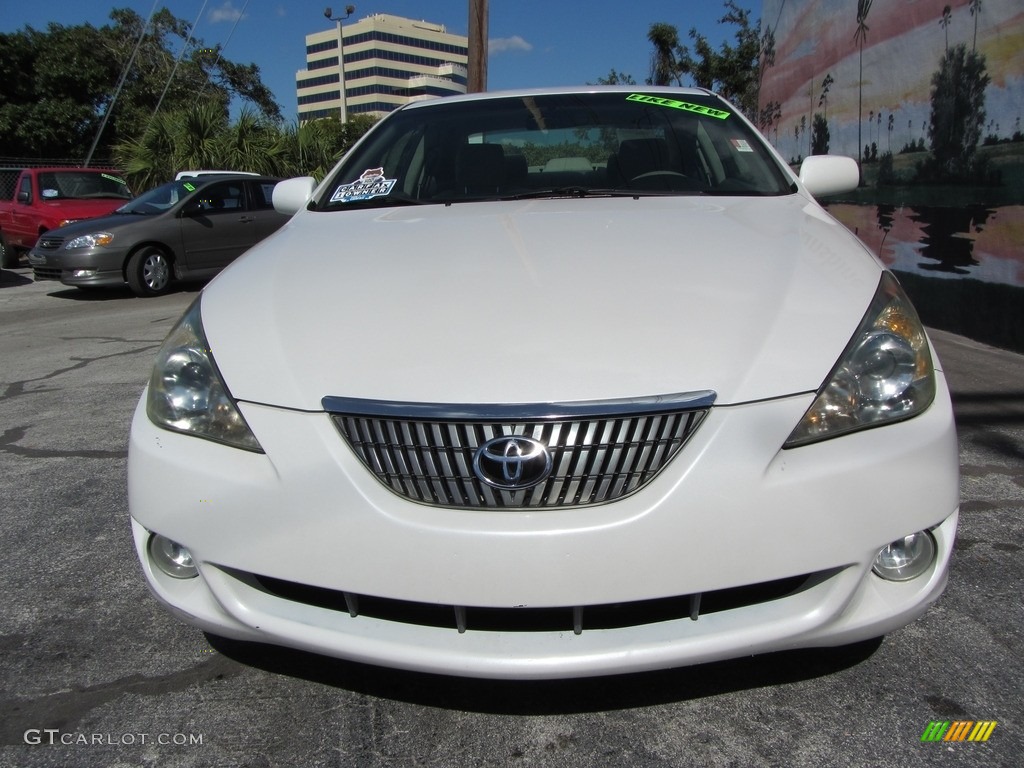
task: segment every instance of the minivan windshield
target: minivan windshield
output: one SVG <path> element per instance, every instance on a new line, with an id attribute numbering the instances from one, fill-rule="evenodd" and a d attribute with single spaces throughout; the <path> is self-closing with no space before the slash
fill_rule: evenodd
<path id="1" fill-rule="evenodd" d="M 794 187 L 760 137 L 726 102 L 706 92 L 607 91 L 508 96 L 476 100 L 439 100 L 394 112 L 348 155 L 314 207 L 319 210 L 483 200 L 578 196 L 707 195 L 758 196 L 790 194 Z"/>

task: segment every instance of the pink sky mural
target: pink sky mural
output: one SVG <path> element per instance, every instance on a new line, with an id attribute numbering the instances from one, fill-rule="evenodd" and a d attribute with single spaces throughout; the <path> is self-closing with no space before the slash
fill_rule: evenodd
<path id="1" fill-rule="evenodd" d="M 1024 107 L 1024 4 L 1019 0 L 982 0 L 979 14 L 972 15 L 969 0 L 873 0 L 866 18 L 867 29 L 863 50 L 863 76 L 860 72 L 860 47 L 856 37 L 858 0 L 763 0 L 761 22 L 776 31 L 776 65 L 766 70 L 761 91 L 761 105 L 774 101 L 781 105 L 781 120 L 765 132 L 786 158 L 808 155 L 812 114 L 822 112 L 830 123 L 830 152 L 857 156 L 858 98 L 862 85 L 861 143 L 876 142 L 880 153 L 923 138 L 926 142 L 932 77 L 948 45 L 963 44 L 984 54 L 991 83 L 986 93 L 986 136 L 990 130 L 1006 137 L 1021 129 L 1020 120 Z M 826 74 L 834 79 L 825 104 L 819 104 Z M 793 130 L 805 117 L 807 129 L 798 138 Z M 948 27 L 940 24 L 946 5 L 951 9 Z M 889 127 L 890 113 L 894 117 L 892 131 Z"/>

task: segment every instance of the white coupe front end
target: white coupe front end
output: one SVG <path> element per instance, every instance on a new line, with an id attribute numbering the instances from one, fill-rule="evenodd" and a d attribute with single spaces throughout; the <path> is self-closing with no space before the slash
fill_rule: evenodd
<path id="1" fill-rule="evenodd" d="M 312 182 L 284 182 L 276 203 L 296 216 L 208 285 L 165 342 L 131 427 L 128 499 L 138 554 L 151 591 L 183 619 L 213 634 L 412 670 L 494 678 L 554 678 L 652 670 L 791 648 L 845 644 L 886 634 L 918 617 L 944 590 L 958 513 L 958 453 L 948 390 L 924 331 L 896 280 L 811 195 L 849 186 L 851 162 L 811 158 L 797 180 L 730 105 L 703 91 L 615 88 L 459 97 L 410 105 L 381 122 L 314 192 Z"/>

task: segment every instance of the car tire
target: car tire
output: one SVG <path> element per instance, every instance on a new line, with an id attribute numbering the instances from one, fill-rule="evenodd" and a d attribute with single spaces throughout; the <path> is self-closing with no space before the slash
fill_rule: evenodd
<path id="1" fill-rule="evenodd" d="M 7 245 L 5 240 L 2 234 L 0 234 L 0 267 L 7 268 L 15 268 L 19 266 L 20 260 L 20 254 L 18 250 Z"/>
<path id="2" fill-rule="evenodd" d="M 149 297 L 166 293 L 170 286 L 173 275 L 172 264 L 166 253 L 160 249 L 152 246 L 143 248 L 135 252 L 129 259 L 126 271 L 126 281 L 133 292 L 140 297 Z"/>

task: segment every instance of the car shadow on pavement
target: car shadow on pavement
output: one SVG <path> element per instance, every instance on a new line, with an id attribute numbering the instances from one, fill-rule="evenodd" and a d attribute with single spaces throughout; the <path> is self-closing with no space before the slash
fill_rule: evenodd
<path id="1" fill-rule="evenodd" d="M 97 302 L 117 300 L 139 299 L 125 284 L 125 286 L 85 288 L 67 288 L 50 292 L 48 296 L 61 299 L 86 302 Z M 170 295 L 178 293 L 196 293 L 202 288 L 202 284 L 194 283 L 183 283 L 170 286 L 165 295 Z"/>
<path id="2" fill-rule="evenodd" d="M 33 282 L 32 278 L 15 271 L 7 269 L 0 269 L 0 288 L 7 288 L 27 285 Z"/>
<path id="3" fill-rule="evenodd" d="M 738 691 L 809 680 L 830 675 L 857 665 L 872 656 L 882 643 L 882 637 L 838 648 L 794 650 L 667 670 L 624 675 L 562 680 L 522 681 L 486 680 L 410 672 L 346 661 L 281 647 L 236 641 L 206 634 L 213 648 L 233 661 L 256 668 L 362 694 L 424 706 L 489 714 L 535 715 L 568 714 L 634 708 L 698 699 Z"/>

